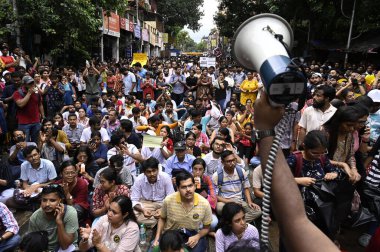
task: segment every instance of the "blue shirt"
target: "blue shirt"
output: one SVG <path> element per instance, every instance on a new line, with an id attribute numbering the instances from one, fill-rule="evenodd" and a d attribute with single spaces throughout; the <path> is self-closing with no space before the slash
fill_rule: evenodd
<path id="1" fill-rule="evenodd" d="M 207 116 L 202 117 L 201 122 L 200 122 L 202 126 L 202 132 L 205 133 L 206 133 L 207 124 L 210 120 L 211 118 L 209 115 Z M 192 120 L 188 120 L 190 121 L 186 121 L 184 125 L 184 131 L 186 135 L 189 131 L 191 131 L 193 124 L 194 126 L 194 121 Z"/>
<path id="2" fill-rule="evenodd" d="M 371 114 L 370 114 L 367 120 L 369 124 L 370 130 L 370 140 L 372 143 L 376 142 L 378 138 L 380 135 L 380 110 L 376 112 Z"/>
<path id="3" fill-rule="evenodd" d="M 183 94 L 185 90 L 184 91 L 185 85 L 179 81 L 186 82 L 186 79 L 184 75 L 181 75 L 173 74 L 170 79 L 170 84 L 174 82 L 173 87 L 173 93 L 178 94 Z"/>
<path id="4" fill-rule="evenodd" d="M 138 75 L 140 75 L 141 78 L 138 78 L 138 81 L 136 87 L 134 91 L 138 91 L 136 92 L 142 91 L 141 87 L 141 83 L 142 79 L 145 79 L 147 70 L 146 71 L 143 67 L 138 73 L 137 71 Z"/>
<path id="5" fill-rule="evenodd" d="M 40 166 L 36 169 L 34 169 L 29 161 L 26 161 L 21 164 L 21 173 L 20 178 L 24 181 L 28 181 L 28 184 L 39 183 L 37 184 L 42 184 L 47 182 L 56 178 L 57 176 L 55 168 L 53 164 L 50 160 L 40 158 Z"/>
<path id="6" fill-rule="evenodd" d="M 96 160 L 100 158 L 105 159 L 103 160 L 107 160 L 107 153 L 108 149 L 106 145 L 102 143 L 100 143 L 99 147 L 94 153 L 93 152 L 94 160 Z"/>
<path id="7" fill-rule="evenodd" d="M 166 162 L 165 172 L 171 176 L 172 176 L 172 171 L 175 170 L 183 169 L 189 172 L 192 172 L 192 164 L 195 159 L 195 157 L 189 154 L 185 154 L 185 158 L 184 158 L 183 162 L 180 162 L 175 154 L 168 158 Z"/>

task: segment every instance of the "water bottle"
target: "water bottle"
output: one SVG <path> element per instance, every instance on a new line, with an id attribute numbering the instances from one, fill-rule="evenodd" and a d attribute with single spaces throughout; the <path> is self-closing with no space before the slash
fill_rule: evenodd
<path id="1" fill-rule="evenodd" d="M 146 242 L 146 230 L 144 224 L 141 224 L 140 229 L 140 244 L 145 244 Z"/>

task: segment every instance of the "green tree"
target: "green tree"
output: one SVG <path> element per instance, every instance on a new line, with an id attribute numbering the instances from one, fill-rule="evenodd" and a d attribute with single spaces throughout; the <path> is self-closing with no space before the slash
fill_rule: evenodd
<path id="1" fill-rule="evenodd" d="M 196 51 L 201 52 L 203 52 L 207 50 L 207 43 L 203 40 L 199 42 L 196 47 Z"/>
<path id="2" fill-rule="evenodd" d="M 179 0 L 158 0 L 157 3 L 158 12 L 165 20 L 165 24 L 166 30 L 174 36 L 179 32 L 178 28 L 179 26 L 181 30 L 185 26 L 192 30 L 198 30 L 200 27 L 199 21 L 204 14 L 200 11 L 200 7 L 203 3 L 203 0 L 193 0 L 189 1 Z"/>
<path id="3" fill-rule="evenodd" d="M 232 37 L 239 25 L 247 19 L 252 16 L 260 13 L 269 12 L 280 15 L 290 23 L 295 33 L 296 37 L 303 38 L 300 42 L 306 42 L 307 35 L 310 26 L 310 39 L 328 39 L 338 43 L 345 44 L 347 39 L 352 9 L 354 0 L 342 0 L 338 1 L 324 0 L 289 0 L 285 1 L 275 0 L 269 0 L 255 1 L 245 0 L 241 1 L 235 0 L 220 0 L 218 8 L 219 10 L 214 19 L 221 32 L 221 34 L 228 37 Z M 375 10 L 380 10 L 380 1 L 364 0 L 360 1 L 356 0 L 356 11 L 353 29 L 353 37 L 366 32 L 378 30 L 380 26 L 380 17 Z M 343 11 L 349 18 L 343 16 L 341 9 L 341 1 L 343 1 Z"/>
<path id="4" fill-rule="evenodd" d="M 0 0 L 0 36 L 4 36 L 8 33 L 10 32 L 10 28 L 9 28 L 6 26 L 12 23 L 13 23 L 14 18 L 12 6 L 8 0 Z"/>
<path id="5" fill-rule="evenodd" d="M 218 11 L 214 17 L 214 21 L 219 29 L 222 36 L 233 37 L 234 33 L 240 25 L 242 23 L 247 19 L 252 16 L 259 13 L 266 11 L 266 6 L 258 3 L 263 1 L 241 0 L 220 0 L 219 2 Z"/>
<path id="6" fill-rule="evenodd" d="M 188 32 L 184 30 L 181 30 L 177 35 L 175 38 L 175 42 L 174 44 L 175 48 L 176 48 L 182 51 L 195 51 L 197 45 L 191 37 L 190 37 Z"/>
<path id="7" fill-rule="evenodd" d="M 101 34 L 99 30 L 102 23 L 101 7 L 107 10 L 112 10 L 123 9 L 126 5 L 126 1 L 101 0 L 96 1 L 86 0 L 17 0 L 19 17 L 18 18 L 20 25 L 23 29 L 23 34 L 41 34 L 42 38 L 42 47 L 46 53 L 51 53 L 53 57 L 62 59 L 65 63 L 82 62 L 90 57 L 89 51 L 97 44 Z"/>

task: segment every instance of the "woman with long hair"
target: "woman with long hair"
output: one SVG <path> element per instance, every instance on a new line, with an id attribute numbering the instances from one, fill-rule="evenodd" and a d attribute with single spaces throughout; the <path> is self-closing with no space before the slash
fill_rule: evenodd
<path id="1" fill-rule="evenodd" d="M 85 179 L 78 177 L 78 172 L 75 165 L 72 161 L 68 160 L 63 162 L 60 167 L 61 175 L 61 179 L 55 182 L 61 185 L 65 194 L 65 200 L 67 205 L 72 205 L 76 210 L 78 215 L 78 219 L 81 223 L 88 215 L 89 208 L 90 206 L 88 200 L 88 183 Z"/>
<path id="2" fill-rule="evenodd" d="M 206 169 L 206 165 L 205 161 L 201 158 L 197 158 L 193 161 L 192 166 L 192 173 L 194 177 L 196 189 L 195 192 L 199 194 L 208 200 L 212 209 L 214 212 L 212 216 L 212 221 L 210 225 L 211 231 L 215 231 L 215 229 L 218 223 L 218 219 L 215 214 L 217 199 L 211 178 L 207 175 L 205 173 Z"/>
<path id="3" fill-rule="evenodd" d="M 92 152 L 95 162 L 101 167 L 103 167 L 107 165 L 107 154 L 108 148 L 105 144 L 101 142 L 101 134 L 99 131 L 95 131 L 91 133 L 91 137 L 88 145 Z"/>
<path id="4" fill-rule="evenodd" d="M 80 251 L 87 251 L 94 246 L 98 251 L 107 252 L 137 252 L 141 251 L 139 247 L 139 228 L 136 217 L 134 213 L 131 200 L 127 197 L 122 195 L 114 198 L 109 205 L 109 209 L 107 209 L 107 214 L 101 217 L 98 222 L 91 227 L 87 224 L 85 228 L 80 228 L 80 234 L 82 238 L 81 242 L 79 244 Z"/>
<path id="5" fill-rule="evenodd" d="M 259 234 L 257 230 L 252 224 L 246 223 L 245 218 L 245 214 L 243 209 L 241 205 L 233 202 L 229 202 L 224 205 L 222 212 L 222 216 L 219 225 L 220 229 L 216 232 L 215 243 L 216 248 L 216 252 L 223 252 L 227 250 L 233 242 L 240 240 L 249 240 L 251 244 L 257 251 L 260 249 L 259 240 Z"/>
<path id="6" fill-rule="evenodd" d="M 202 153 L 200 148 L 199 147 L 195 145 L 196 137 L 196 136 L 193 132 L 189 131 L 185 136 L 186 152 L 186 153 L 195 157 L 201 157 Z"/>
<path id="7" fill-rule="evenodd" d="M 227 129 L 229 132 L 229 136 L 232 143 L 234 143 L 234 136 L 232 132 L 228 127 L 228 120 L 225 116 L 221 116 L 218 120 L 219 124 L 219 128 L 214 130 L 212 133 L 210 138 L 210 142 L 212 142 L 219 133 L 221 129 Z"/>
<path id="8" fill-rule="evenodd" d="M 95 161 L 92 151 L 87 145 L 83 146 L 80 146 L 76 151 L 74 155 L 74 159 L 73 160 L 81 176 L 86 179 L 89 183 L 92 183 L 96 174 L 99 169 L 98 165 Z"/>
<path id="9" fill-rule="evenodd" d="M 130 198 L 130 192 L 129 188 L 125 185 L 121 185 L 121 180 L 116 170 L 111 168 L 107 168 L 101 172 L 100 177 L 100 186 L 94 189 L 93 199 L 92 212 L 93 216 L 98 217 L 106 214 L 109 208 L 112 201 L 116 196 L 123 195 Z"/>
<path id="10" fill-rule="evenodd" d="M 203 153 L 207 153 L 207 152 L 210 148 L 210 143 L 207 134 L 203 133 L 202 130 L 202 126 L 200 123 L 197 123 L 193 124 L 191 131 L 194 133 L 196 138 L 195 142 L 195 146 L 199 147 Z"/>

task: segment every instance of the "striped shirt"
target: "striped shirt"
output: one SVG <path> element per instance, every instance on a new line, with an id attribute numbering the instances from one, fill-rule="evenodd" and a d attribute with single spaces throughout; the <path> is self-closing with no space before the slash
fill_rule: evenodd
<path id="1" fill-rule="evenodd" d="M 216 252 L 222 252 L 226 251 L 233 242 L 238 241 L 238 237 L 232 232 L 228 235 L 224 235 L 221 229 L 219 229 L 216 233 L 215 240 Z M 259 240 L 259 235 L 258 230 L 252 225 L 247 223 L 247 227 L 241 239 L 242 240 L 248 240 L 250 241 L 249 245 L 254 248 L 258 250 L 260 249 Z"/>
<path id="2" fill-rule="evenodd" d="M 185 228 L 189 230 L 193 230 L 198 231 L 201 225 L 206 226 L 210 225 L 212 220 L 212 212 L 211 207 L 208 201 L 203 197 L 196 193 L 194 193 L 194 204 L 190 211 L 186 211 L 183 207 L 181 201 L 181 197 L 179 192 L 175 192 L 167 196 L 164 201 L 161 212 L 161 218 L 166 219 L 164 229 L 164 231 L 169 230 L 175 230 Z"/>
<path id="3" fill-rule="evenodd" d="M 241 181 L 238 174 L 236 168 L 231 176 L 223 170 L 223 182 L 220 189 L 219 190 L 218 183 L 218 172 L 215 172 L 212 177 L 212 181 L 215 189 L 216 195 L 226 198 L 242 199 L 242 188 Z M 244 183 L 243 187 L 246 188 L 250 188 L 250 185 L 247 174 L 248 175 L 246 171 L 242 170 L 244 177 Z"/>
<path id="4" fill-rule="evenodd" d="M 6 232 L 10 232 L 14 234 L 15 235 L 18 233 L 19 229 L 18 223 L 17 222 L 12 213 L 7 207 L 7 206 L 0 202 L 0 235 L 4 234 Z"/>
<path id="5" fill-rule="evenodd" d="M 379 187 L 380 185 L 380 169 L 379 165 L 380 155 L 378 154 L 377 153 L 374 157 L 373 161 L 371 163 L 371 167 L 367 176 L 366 177 L 365 182 L 370 185 L 375 187 Z"/>

